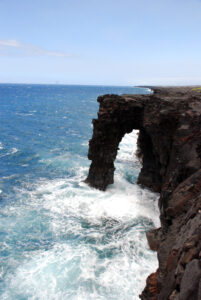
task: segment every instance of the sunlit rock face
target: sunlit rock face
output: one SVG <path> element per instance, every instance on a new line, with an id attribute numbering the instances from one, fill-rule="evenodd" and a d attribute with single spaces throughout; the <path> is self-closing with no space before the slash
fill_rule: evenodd
<path id="1" fill-rule="evenodd" d="M 146 186 L 160 193 L 159 203 L 161 223 L 161 228 L 147 235 L 151 248 L 158 251 L 159 268 L 155 274 L 148 278 L 146 287 L 142 294 L 140 299 L 183 299 L 184 295 L 194 294 L 193 299 L 201 299 L 201 281 L 200 277 L 201 271 L 200 261 L 201 241 L 201 196 L 200 192 L 201 184 L 200 170 L 201 164 L 201 96 L 200 89 L 191 87 L 181 87 L 179 88 L 153 88 L 154 93 L 149 95 L 125 95 L 121 96 L 111 95 L 102 96 L 97 99 L 100 104 L 98 119 L 92 121 L 94 127 L 92 139 L 90 140 L 88 158 L 92 161 L 86 182 L 90 185 L 104 191 L 108 185 L 113 183 L 114 169 L 114 162 L 117 154 L 118 146 L 123 136 L 135 129 L 139 130 L 138 145 L 138 155 L 142 162 L 142 168 L 138 178 L 138 183 Z M 195 281 L 188 281 L 190 275 Z M 185 296 L 185 299 L 192 299 L 191 296 Z"/>

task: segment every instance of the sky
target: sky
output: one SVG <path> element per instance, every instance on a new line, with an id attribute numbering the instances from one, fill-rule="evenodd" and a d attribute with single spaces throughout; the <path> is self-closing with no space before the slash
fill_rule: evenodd
<path id="1" fill-rule="evenodd" d="M 0 0 L 0 83 L 47 83 L 101 85 L 166 85 L 201 84 L 201 0 L 54 0 Z"/>

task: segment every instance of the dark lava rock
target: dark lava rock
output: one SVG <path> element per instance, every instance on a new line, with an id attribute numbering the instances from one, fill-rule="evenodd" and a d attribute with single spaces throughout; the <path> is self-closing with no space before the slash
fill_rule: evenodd
<path id="1" fill-rule="evenodd" d="M 142 168 L 137 182 L 160 193 L 159 206 L 160 210 L 161 228 L 147 233 L 147 238 L 151 249 L 158 252 L 159 269 L 148 277 L 145 289 L 140 296 L 141 299 L 178 300 L 190 299 L 195 300 L 201 299 L 201 275 L 200 271 L 201 251 L 201 90 L 196 87 L 160 88 L 155 87 L 152 95 L 107 95 L 97 98 L 100 105 L 97 119 L 93 121 L 93 135 L 90 141 L 88 157 L 92 161 L 86 182 L 90 185 L 101 190 L 105 190 L 109 184 L 113 184 L 114 168 L 114 161 L 116 157 L 119 143 L 124 135 L 135 129 L 139 129 L 138 146 L 138 155 L 142 162 Z"/>
<path id="2" fill-rule="evenodd" d="M 198 291 L 200 281 L 201 279 L 201 261 L 197 259 L 193 259 L 187 266 L 185 272 L 181 281 L 180 299 L 183 300 L 185 300 L 198 299 L 198 295 L 199 289 Z M 192 275 L 193 273 L 193 277 Z"/>

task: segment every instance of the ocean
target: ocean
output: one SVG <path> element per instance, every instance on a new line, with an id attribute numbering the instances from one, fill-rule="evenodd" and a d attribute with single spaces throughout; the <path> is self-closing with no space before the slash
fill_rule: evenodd
<path id="1" fill-rule="evenodd" d="M 156 254 L 148 249 L 145 232 L 150 229 L 159 226 L 158 195 L 135 184 L 141 165 L 135 156 L 137 132 L 135 131 L 123 137 L 115 164 L 115 174 L 114 183 L 104 192 L 91 188 L 83 182 L 87 175 L 90 163 L 87 158 L 88 142 L 92 135 L 92 119 L 97 117 L 98 105 L 96 100 L 97 96 L 110 93 L 121 94 L 125 93 L 136 94 L 149 93 L 147 89 L 127 87 L 46 85 L 0 84 L 0 250 L 0 299 L 19 300 L 72 300 L 136 300 L 145 285 L 146 277 L 157 268 Z"/>

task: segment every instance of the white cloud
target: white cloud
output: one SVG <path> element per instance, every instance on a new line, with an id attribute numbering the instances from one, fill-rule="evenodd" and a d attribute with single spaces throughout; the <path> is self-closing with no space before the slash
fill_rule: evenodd
<path id="1" fill-rule="evenodd" d="M 20 43 L 16 40 L 0 40 L 0 46 L 7 47 L 17 47 L 15 48 L 20 47 Z"/>
<path id="2" fill-rule="evenodd" d="M 17 54 L 29 56 L 42 56 L 61 57 L 69 57 L 73 56 L 71 54 L 59 51 L 53 51 L 45 49 L 41 47 L 36 46 L 27 44 L 24 44 L 16 40 L 0 40 L 0 55 L 12 55 L 12 56 Z"/>

